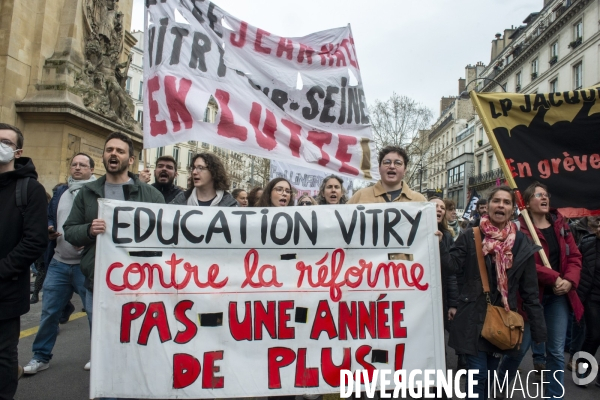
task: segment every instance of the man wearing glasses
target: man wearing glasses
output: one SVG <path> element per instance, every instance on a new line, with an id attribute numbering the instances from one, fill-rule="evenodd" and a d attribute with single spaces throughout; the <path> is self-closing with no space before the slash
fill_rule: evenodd
<path id="1" fill-rule="evenodd" d="M 348 204 L 362 204 L 392 202 L 426 201 L 425 197 L 421 194 L 411 190 L 403 180 L 409 160 L 405 150 L 397 146 L 387 146 L 380 150 L 378 157 L 379 165 L 379 170 L 381 178 L 374 186 L 364 188 L 356 192 L 348 202 Z"/>
<path id="2" fill-rule="evenodd" d="M 59 321 L 63 310 L 74 292 L 80 296 L 85 305 L 86 291 L 84 284 L 85 278 L 80 269 L 81 255 L 82 249 L 74 246 L 64 240 L 64 235 L 63 225 L 70 213 L 76 196 L 84 185 L 96 180 L 93 174 L 94 168 L 94 160 L 88 155 L 84 153 L 78 153 L 72 159 L 70 165 L 70 174 L 67 184 L 58 188 L 48 206 L 48 231 L 49 239 L 54 242 L 54 247 L 50 246 L 54 252 L 49 265 L 43 288 L 44 293 L 41 318 L 39 329 L 32 346 L 33 358 L 24 368 L 24 374 L 34 374 L 48 368 L 52 355 L 52 350 L 57 338 Z M 89 363 L 84 368 L 89 370 Z"/>
<path id="3" fill-rule="evenodd" d="M 21 157 L 24 139 L 20 129 L 0 122 L 0 337 L 0 399 L 12 399 L 17 389 L 19 369 L 17 348 L 20 334 L 20 316 L 27 313 L 30 307 L 29 298 L 30 265 L 44 253 L 48 242 L 47 223 L 47 200 L 44 187 L 37 180 L 37 174 L 30 158 Z"/>

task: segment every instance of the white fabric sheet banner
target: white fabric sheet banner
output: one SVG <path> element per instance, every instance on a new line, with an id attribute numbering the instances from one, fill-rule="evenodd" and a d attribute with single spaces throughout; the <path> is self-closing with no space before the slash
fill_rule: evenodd
<path id="1" fill-rule="evenodd" d="M 147 15 L 144 50 L 144 148 L 150 148 L 192 140 L 206 142 L 229 149 L 363 179 L 378 179 L 378 172 L 366 101 L 352 34 L 350 26 L 323 31 L 296 38 L 280 37 L 234 17 L 209 1 L 191 0 L 146 0 Z M 212 95 L 219 107 L 215 123 L 205 122 L 205 110 Z"/>
<path id="2" fill-rule="evenodd" d="M 436 217 L 433 203 L 414 203 L 266 208 L 229 208 L 180 206 L 100 200 L 99 217 L 106 221 L 106 232 L 97 237 L 92 343 L 91 398 L 110 397 L 156 399 L 189 399 L 339 393 L 340 370 L 368 370 L 371 378 L 375 369 L 436 369 L 445 370 L 442 305 Z"/>
<path id="3" fill-rule="evenodd" d="M 298 192 L 296 200 L 302 195 L 307 194 L 312 197 L 317 196 L 322 182 L 324 178 L 332 174 L 326 172 L 289 164 L 277 161 L 271 161 L 270 166 L 270 179 L 281 177 L 288 179 Z M 353 180 L 346 177 L 339 177 L 343 179 L 343 185 L 346 191 L 346 196 L 349 200 L 353 193 Z"/>

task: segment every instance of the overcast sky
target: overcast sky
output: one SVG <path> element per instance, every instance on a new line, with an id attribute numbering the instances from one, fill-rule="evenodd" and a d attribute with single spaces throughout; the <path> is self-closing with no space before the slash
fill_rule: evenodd
<path id="1" fill-rule="evenodd" d="M 491 42 L 495 35 L 512 26 L 519 26 L 530 13 L 540 11 L 544 0 L 373 0 L 367 1 L 345 0 L 217 0 L 216 4 L 238 18 L 280 36 L 296 37 L 322 30 L 351 24 L 367 100 L 370 105 L 377 99 L 384 101 L 394 93 L 408 96 L 432 109 L 435 117 L 439 117 L 439 101 L 442 96 L 458 95 L 458 78 L 464 77 L 464 66 L 481 61 L 486 65 L 490 62 Z M 143 30 L 144 0 L 134 0 L 132 30 Z"/>

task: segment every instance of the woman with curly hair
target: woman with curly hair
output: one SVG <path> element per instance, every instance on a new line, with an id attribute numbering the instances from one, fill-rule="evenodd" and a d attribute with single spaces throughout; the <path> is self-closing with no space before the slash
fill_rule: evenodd
<path id="1" fill-rule="evenodd" d="M 262 195 L 263 191 L 263 187 L 254 187 L 248 194 L 248 207 L 254 207 L 258 204 L 256 204 Z"/>
<path id="2" fill-rule="evenodd" d="M 341 177 L 334 175 L 329 175 L 322 181 L 317 198 L 317 202 L 321 205 L 336 204 L 345 204 L 347 201 L 346 195 L 346 191 L 343 185 L 343 180 Z"/>
<path id="3" fill-rule="evenodd" d="M 199 206 L 237 207 L 238 203 L 232 195 L 226 191 L 229 187 L 229 180 L 224 167 L 220 159 L 212 153 L 201 153 L 195 155 L 192 160 L 191 168 L 192 182 L 193 186 L 184 192 L 178 194 L 170 204 L 183 204 Z"/>
<path id="4" fill-rule="evenodd" d="M 275 178 L 268 183 L 257 203 L 256 206 L 261 207 L 271 207 L 294 206 L 294 194 L 292 188 L 292 186 L 288 180 L 284 178 Z"/>

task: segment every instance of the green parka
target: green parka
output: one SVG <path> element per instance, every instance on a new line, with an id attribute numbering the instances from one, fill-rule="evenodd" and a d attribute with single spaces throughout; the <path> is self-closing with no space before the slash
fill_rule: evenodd
<path id="1" fill-rule="evenodd" d="M 77 247 L 85 246 L 83 251 L 80 265 L 83 273 L 87 279 L 86 286 L 88 289 L 93 290 L 93 285 L 95 262 L 96 238 L 89 235 L 89 231 L 92 221 L 98 218 L 98 199 L 104 198 L 104 192 L 106 176 L 103 176 L 97 180 L 83 186 L 76 197 L 70 214 L 63 226 L 66 241 Z M 147 184 L 142 182 L 134 175 L 129 172 L 129 176 L 133 179 L 133 184 L 123 186 L 126 201 L 144 202 L 151 203 L 164 203 L 164 197 L 158 190 Z"/>

